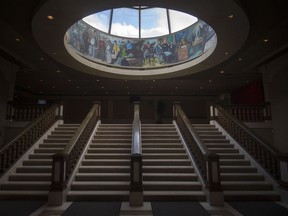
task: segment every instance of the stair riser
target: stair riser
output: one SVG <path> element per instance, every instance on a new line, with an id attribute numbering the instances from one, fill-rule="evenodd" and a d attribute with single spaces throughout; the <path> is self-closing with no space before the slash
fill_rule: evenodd
<path id="1" fill-rule="evenodd" d="M 33 184 L 29 185 L 26 184 L 22 185 L 15 185 L 11 184 L 10 186 L 10 184 L 6 185 L 7 184 L 2 184 L 1 187 L 2 190 L 11 190 L 15 191 L 20 190 L 26 190 L 24 191 L 28 190 L 28 191 L 30 190 L 35 191 L 39 190 L 37 191 L 48 191 L 50 188 L 50 184 L 44 185 L 37 185 Z"/>
<path id="2" fill-rule="evenodd" d="M 154 185 L 145 185 L 145 183 L 143 183 L 143 189 L 149 191 L 198 191 L 196 190 L 201 191 L 202 189 L 200 185 L 180 185 L 182 184 L 176 185 L 158 185 L 160 184 Z"/>
<path id="3" fill-rule="evenodd" d="M 273 189 L 271 185 L 262 185 L 261 183 L 248 185 L 244 184 L 240 185 L 239 184 L 231 185 L 225 185 L 223 182 L 222 186 L 223 190 L 228 191 L 247 191 L 251 190 L 252 191 L 271 190 Z"/>
<path id="4" fill-rule="evenodd" d="M 172 168 L 162 168 L 146 167 L 148 168 L 144 167 L 143 168 L 143 173 L 194 173 L 194 169 L 192 168 L 176 168 L 178 169 Z"/>
<path id="5" fill-rule="evenodd" d="M 172 153 L 184 153 L 186 152 L 185 149 L 173 148 L 175 149 L 147 149 L 143 148 L 142 152 L 144 153 L 142 154 L 151 153 L 169 153 L 167 154 Z"/>
<path id="6" fill-rule="evenodd" d="M 144 181 L 186 181 L 184 182 L 189 181 L 187 182 L 192 181 L 197 181 L 198 179 L 198 177 L 196 176 L 181 176 L 180 174 L 177 176 L 171 176 L 167 175 L 159 176 L 145 176 L 145 175 L 144 173 L 143 180 Z"/>
<path id="7" fill-rule="evenodd" d="M 127 153 L 127 154 L 131 153 L 131 150 L 129 149 L 100 149 L 94 148 L 96 149 L 88 149 L 87 152 L 89 153 L 93 153 L 91 154 L 96 153 Z"/>
<path id="8" fill-rule="evenodd" d="M 81 167 L 83 168 L 79 168 L 79 173 L 129 173 L 130 171 L 130 167 L 128 168 L 111 168 L 107 167 L 91 168 L 87 168 Z"/>
<path id="9" fill-rule="evenodd" d="M 11 176 L 9 177 L 9 181 L 51 181 L 51 176 L 36 176 L 38 175 L 30 176 L 20 176 L 16 174 L 17 175 Z"/>
<path id="10" fill-rule="evenodd" d="M 172 166 L 190 166 L 191 164 L 191 162 L 189 161 L 172 161 L 174 162 L 168 161 L 147 161 L 143 160 L 143 165 L 146 166 L 168 166 L 172 164 L 174 165 Z"/>
<path id="11" fill-rule="evenodd" d="M 94 182 L 101 181 L 130 181 L 130 175 L 124 176 L 107 176 L 103 175 L 105 176 L 76 176 L 75 179 L 77 181 L 96 181 Z"/>
<path id="12" fill-rule="evenodd" d="M 130 157 L 130 152 L 125 155 L 119 155 L 121 154 L 115 155 L 109 155 L 97 154 L 99 155 L 87 154 L 85 155 L 85 159 L 130 159 L 131 155 Z"/>
<path id="13" fill-rule="evenodd" d="M 71 186 L 71 190 L 76 191 L 82 191 L 99 190 L 107 190 L 109 191 L 111 190 L 118 191 L 116 190 L 120 191 L 124 190 L 125 191 L 129 191 L 129 186 L 128 182 L 127 185 L 107 185 L 105 186 L 101 185 L 97 185 L 97 183 L 94 184 L 96 185 L 85 185 L 87 184 L 79 185 L 73 185 Z"/>
<path id="14" fill-rule="evenodd" d="M 130 161 L 115 161 L 117 162 L 112 161 L 108 162 L 110 161 L 100 162 L 102 161 L 97 162 L 99 161 L 96 162 L 92 161 L 82 161 L 82 166 L 128 166 L 130 165 Z"/>
<path id="15" fill-rule="evenodd" d="M 31 160 L 27 161 L 23 161 L 23 166 L 52 166 L 52 160 L 50 161 L 42 161 L 34 160 Z"/>
<path id="16" fill-rule="evenodd" d="M 145 143 L 156 143 L 154 144 L 159 143 L 180 143 L 180 140 L 178 139 L 163 139 L 153 138 L 155 139 L 151 138 L 152 139 L 148 138 L 150 139 L 146 138 L 142 138 L 142 144 L 145 145 Z"/>

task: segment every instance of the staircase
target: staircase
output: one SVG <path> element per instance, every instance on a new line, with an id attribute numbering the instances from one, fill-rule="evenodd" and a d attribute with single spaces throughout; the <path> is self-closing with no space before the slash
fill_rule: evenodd
<path id="1" fill-rule="evenodd" d="M 9 175 L 8 179 L 1 184 L 0 199 L 21 198 L 27 199 L 31 198 L 35 199 L 47 199 L 49 188 L 50 190 L 51 179 L 52 159 L 52 155 L 64 149 L 64 148 L 70 140 L 76 131 L 79 126 L 78 124 L 60 124 L 52 131 L 50 135 L 32 151 L 28 154 L 26 158 L 18 165 L 14 172 Z"/>
<path id="2" fill-rule="evenodd" d="M 176 130 L 175 126 L 172 124 L 141 124 L 142 139 L 143 161 L 143 178 L 144 200 L 150 201 L 173 200 L 192 200 L 203 201 L 206 199 L 200 183 L 189 158 Z"/>
<path id="3" fill-rule="evenodd" d="M 271 183 L 266 181 L 264 176 L 258 172 L 257 168 L 251 165 L 250 161 L 242 154 L 239 151 L 224 135 L 223 136 L 221 131 L 213 125 L 207 124 L 195 124 L 193 125 L 204 143 L 211 152 L 217 153 L 220 157 L 220 163 L 221 181 L 224 193 L 224 198 L 226 201 L 231 200 L 271 200 L 275 201 L 280 199 L 279 195 L 274 191 Z"/>
<path id="4" fill-rule="evenodd" d="M 71 191 L 69 192 L 67 197 L 69 201 L 82 200 L 97 200 L 101 201 L 106 200 L 113 201 L 117 200 L 121 201 L 128 200 L 129 196 L 130 178 L 130 161 L 132 137 L 132 124 L 100 124 L 96 132 L 92 141 L 89 146 L 75 177 L 71 187 Z"/>

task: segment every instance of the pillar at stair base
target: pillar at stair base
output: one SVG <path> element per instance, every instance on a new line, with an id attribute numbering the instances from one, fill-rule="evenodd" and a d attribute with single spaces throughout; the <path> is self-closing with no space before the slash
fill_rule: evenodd
<path id="1" fill-rule="evenodd" d="M 143 206 L 143 191 L 130 191 L 129 198 L 129 205 L 132 206 Z"/>
<path id="2" fill-rule="evenodd" d="M 208 203 L 212 206 L 224 206 L 224 196 L 222 191 L 218 192 L 220 191 L 209 192 L 209 190 L 207 194 L 207 199 Z"/>
<path id="3" fill-rule="evenodd" d="M 48 197 L 48 205 L 51 206 L 60 206 L 64 203 L 66 202 L 66 190 L 62 191 L 50 191 Z"/>

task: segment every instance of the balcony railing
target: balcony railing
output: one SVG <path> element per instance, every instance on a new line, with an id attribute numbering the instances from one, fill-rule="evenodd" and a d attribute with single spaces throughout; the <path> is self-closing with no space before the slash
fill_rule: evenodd
<path id="1" fill-rule="evenodd" d="M 271 108 L 269 103 L 265 103 L 267 104 L 259 105 L 226 105 L 222 107 L 227 111 L 227 112 L 231 114 L 239 120 L 241 121 L 248 122 L 258 122 L 269 121 L 272 119 L 271 114 Z"/>
<path id="2" fill-rule="evenodd" d="M 44 104 L 21 104 L 12 102 L 8 102 L 7 106 L 6 119 L 12 121 L 31 121 L 35 119 L 45 111 L 50 105 Z"/>

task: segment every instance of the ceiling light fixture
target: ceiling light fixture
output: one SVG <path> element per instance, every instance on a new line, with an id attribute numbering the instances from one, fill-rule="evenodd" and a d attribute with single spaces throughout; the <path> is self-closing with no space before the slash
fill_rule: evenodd
<path id="1" fill-rule="evenodd" d="M 47 15 L 47 19 L 50 20 L 54 20 L 54 17 L 51 15 Z"/>

